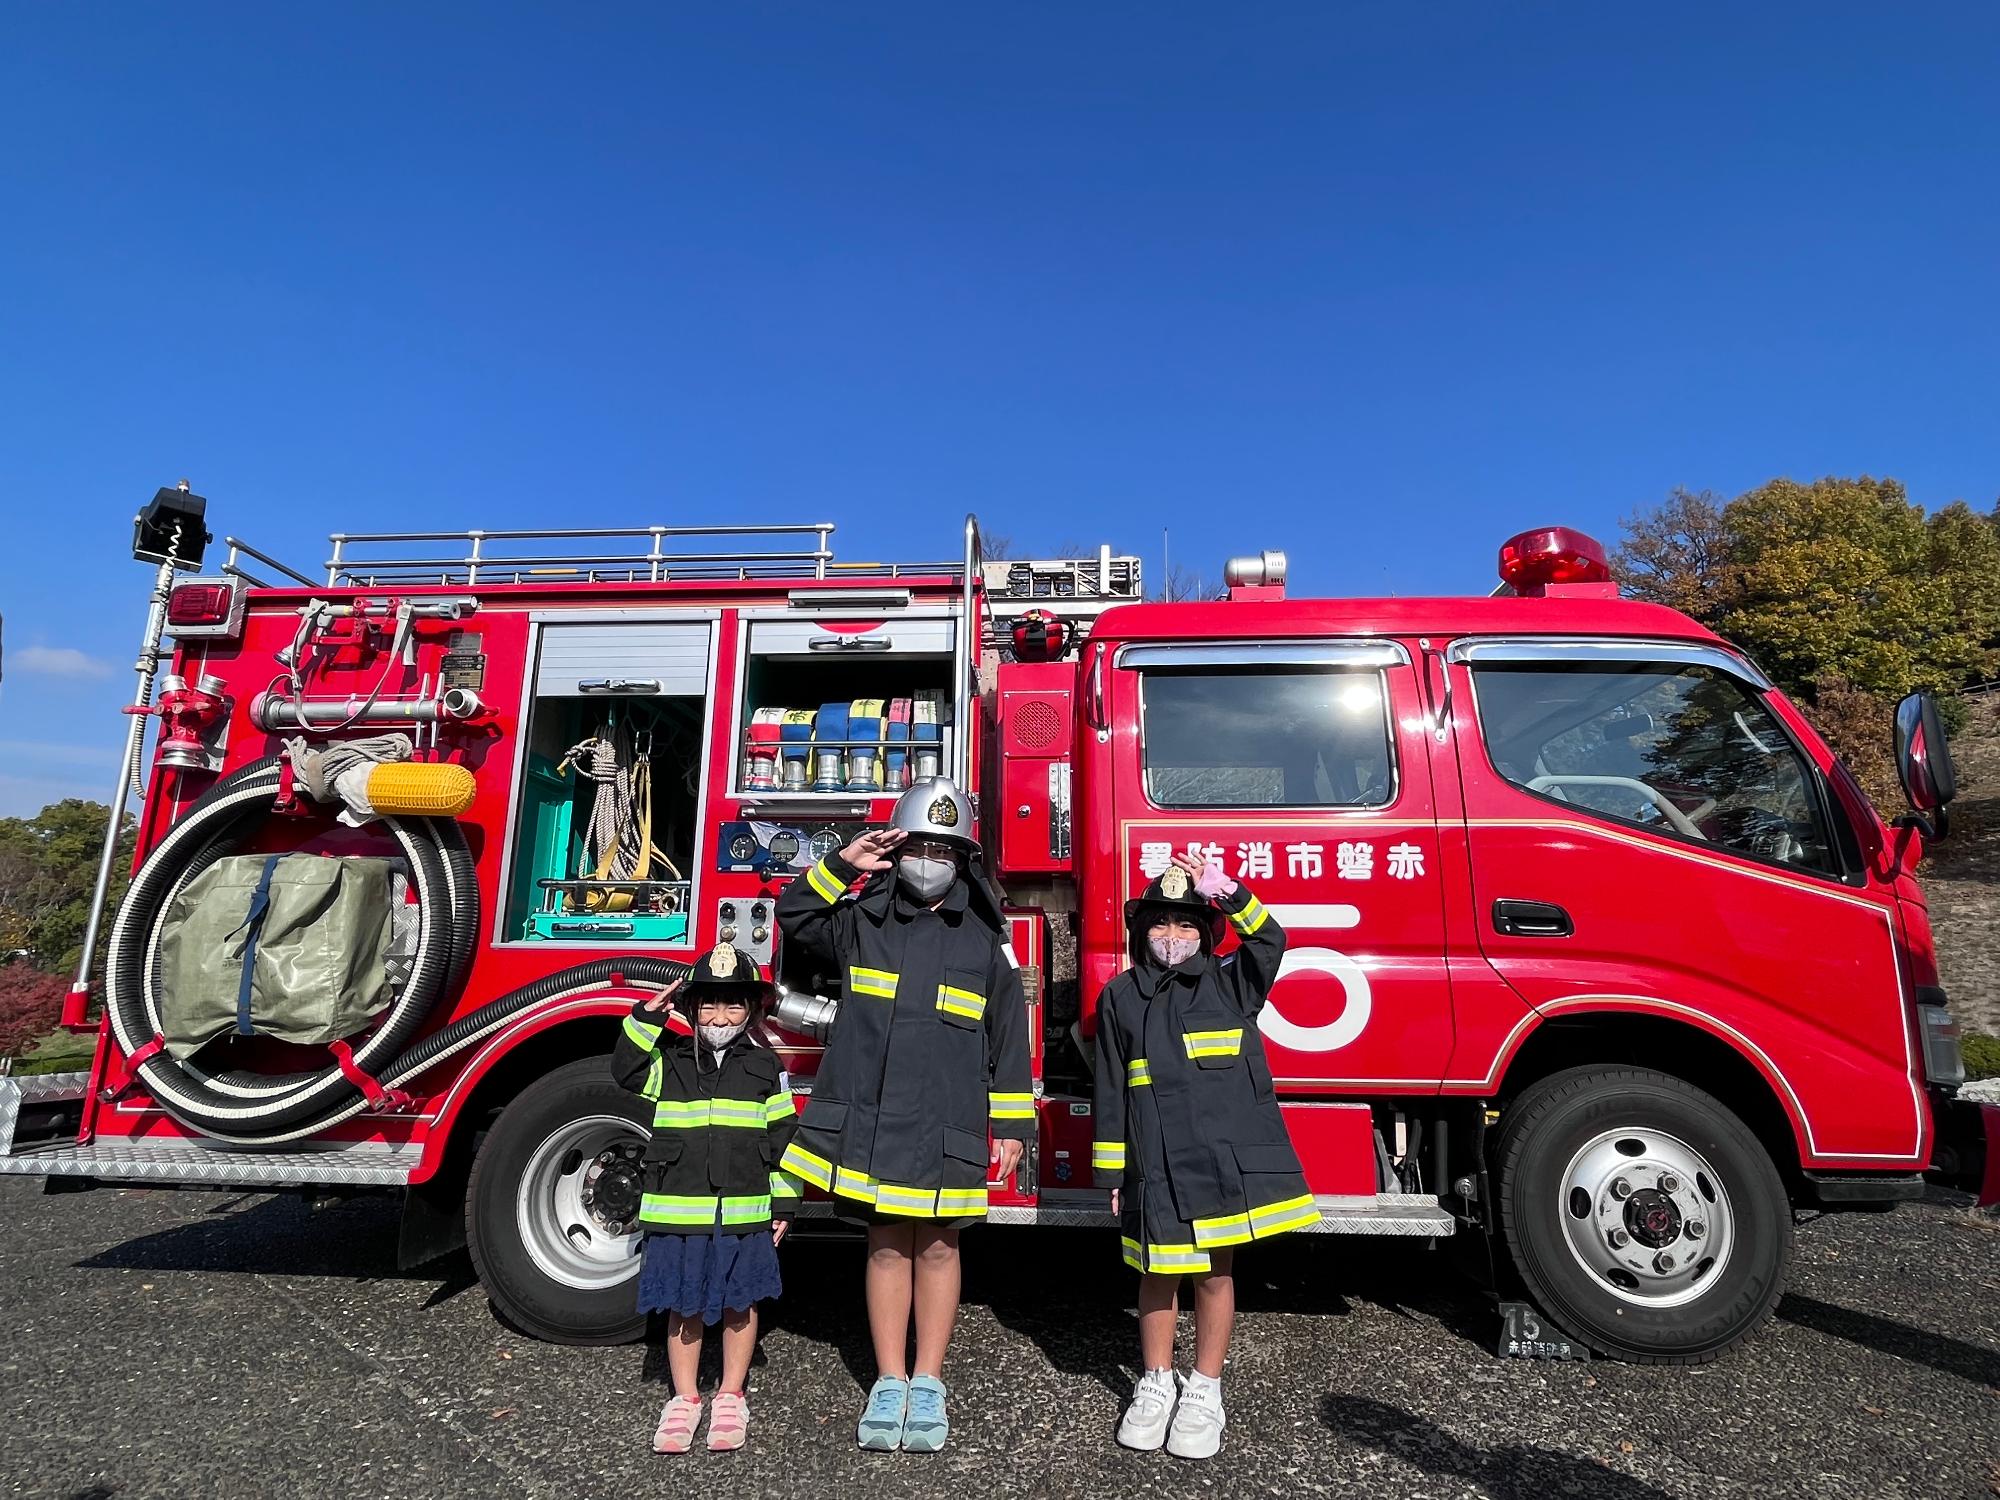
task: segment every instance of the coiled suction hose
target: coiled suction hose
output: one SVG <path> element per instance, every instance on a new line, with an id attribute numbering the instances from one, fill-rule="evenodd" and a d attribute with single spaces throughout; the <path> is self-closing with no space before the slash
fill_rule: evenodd
<path id="1" fill-rule="evenodd" d="M 439 1000 L 455 992 L 466 975 L 480 928 L 480 900 L 471 857 L 459 825 L 450 819 L 386 817 L 379 820 L 407 858 L 418 897 L 419 931 L 410 975 L 376 1028 L 351 1051 L 354 1066 L 386 1088 L 395 1087 L 503 1026 L 524 1009 L 604 987 L 618 973 L 630 984 L 665 984 L 690 972 L 686 963 L 635 956 L 584 963 L 531 982 L 418 1039 Z M 283 760 L 270 756 L 219 780 L 160 841 L 138 870 L 114 923 L 107 950 L 106 1010 L 114 1037 L 129 1057 L 161 1034 L 157 952 L 163 916 L 176 893 L 199 872 L 234 849 L 271 809 L 278 793 Z M 308 1137 L 365 1110 L 370 1102 L 339 1065 L 284 1076 L 239 1072 L 214 1075 L 154 1048 L 139 1064 L 139 1077 L 158 1103 L 180 1123 L 210 1138 L 244 1144 L 276 1144 Z"/>

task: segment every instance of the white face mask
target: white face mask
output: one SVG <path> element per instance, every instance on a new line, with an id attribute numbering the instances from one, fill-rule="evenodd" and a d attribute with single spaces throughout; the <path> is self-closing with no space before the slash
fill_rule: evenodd
<path id="1" fill-rule="evenodd" d="M 1187 960 L 1200 951 L 1201 943 L 1199 937 L 1172 937 L 1166 938 L 1149 936 L 1148 942 L 1151 953 L 1163 966 L 1172 967 Z"/>
<path id="2" fill-rule="evenodd" d="M 936 901 L 948 891 L 957 877 L 957 866 L 954 860 L 912 855 L 905 855 L 898 860 L 898 877 L 916 900 L 927 902 Z"/>
<path id="3" fill-rule="evenodd" d="M 712 1024 L 703 1022 L 698 1028 L 704 1044 L 718 1051 L 730 1044 L 746 1031 L 748 1024 L 747 1019 L 741 1022 Z"/>

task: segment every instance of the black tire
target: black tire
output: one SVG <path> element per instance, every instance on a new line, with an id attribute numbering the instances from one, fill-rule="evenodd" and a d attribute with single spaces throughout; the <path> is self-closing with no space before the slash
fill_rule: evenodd
<path id="1" fill-rule="evenodd" d="M 639 1128 L 630 1138 L 643 1144 L 651 1120 L 642 1100 L 613 1081 L 607 1058 L 587 1058 L 557 1068 L 528 1086 L 504 1109 L 482 1143 L 472 1166 L 466 1200 L 467 1243 L 474 1265 L 496 1311 L 507 1323 L 528 1335 L 549 1342 L 584 1345 L 627 1343 L 644 1337 L 648 1318 L 636 1310 L 638 1257 L 631 1256 L 629 1273 L 608 1287 L 570 1285 L 540 1264 L 526 1239 L 535 1231 L 522 1223 L 518 1200 L 524 1179 L 542 1148 L 561 1132 L 588 1120 L 619 1117 Z"/>
<path id="2" fill-rule="evenodd" d="M 1767 1149 L 1741 1119 L 1708 1094 L 1669 1074 L 1634 1068 L 1584 1067 L 1562 1071 L 1534 1084 L 1506 1110 L 1496 1145 L 1499 1203 L 1505 1243 L 1529 1294 L 1553 1323 L 1601 1354 L 1639 1363 L 1690 1364 L 1709 1362 L 1749 1336 L 1766 1319 L 1783 1289 L 1792 1254 L 1793 1222 L 1787 1191 Z M 1590 1229 L 1606 1198 L 1575 1195 L 1565 1176 L 1591 1142 L 1626 1128 L 1636 1132 L 1632 1140 L 1609 1148 L 1624 1152 L 1652 1131 L 1694 1150 L 1711 1168 L 1729 1215 L 1729 1251 L 1710 1281 L 1689 1284 L 1679 1306 L 1649 1306 L 1639 1299 L 1649 1286 L 1637 1282 L 1621 1296 L 1610 1275 L 1632 1277 L 1616 1265 L 1608 1271 L 1586 1268 L 1565 1227 L 1568 1222 L 1595 1245 Z M 1676 1238 L 1660 1250 L 1681 1257 L 1682 1275 L 1718 1242 L 1689 1239 L 1686 1228 L 1695 1215 L 1670 1219 Z"/>

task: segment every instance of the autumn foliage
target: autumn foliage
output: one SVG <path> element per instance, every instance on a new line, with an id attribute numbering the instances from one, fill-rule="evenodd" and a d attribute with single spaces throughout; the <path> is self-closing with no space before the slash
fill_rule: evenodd
<path id="1" fill-rule="evenodd" d="M 0 964 L 0 1057 L 12 1057 L 23 1051 L 30 1043 L 56 1029 L 59 1006 L 68 988 L 68 980 L 19 960 Z"/>

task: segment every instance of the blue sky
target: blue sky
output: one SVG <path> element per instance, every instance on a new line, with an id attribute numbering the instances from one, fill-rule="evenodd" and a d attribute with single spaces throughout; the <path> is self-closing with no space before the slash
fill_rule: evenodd
<path id="1" fill-rule="evenodd" d="M 330 529 L 833 519 L 847 557 L 944 554 L 968 508 L 1025 550 L 1098 541 L 1215 570 L 1227 551 L 1288 548 L 1297 592 L 1485 591 L 1500 538 L 1553 520 L 1615 535 L 1617 518 L 1681 485 L 1733 493 L 1778 474 L 1892 473 L 1925 505 L 2000 495 L 1995 247 L 2000 244 L 2000 12 L 1983 7 L 1135 5 L 259 6 L 11 6 L 0 38 L 0 461 L 4 459 L 0 814 L 108 790 L 147 578 L 126 552 L 135 505 L 183 475 L 210 498 L 214 526 L 316 564 Z"/>

